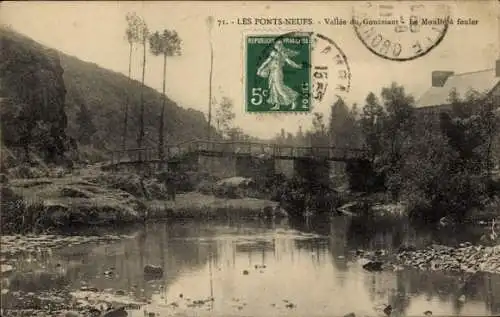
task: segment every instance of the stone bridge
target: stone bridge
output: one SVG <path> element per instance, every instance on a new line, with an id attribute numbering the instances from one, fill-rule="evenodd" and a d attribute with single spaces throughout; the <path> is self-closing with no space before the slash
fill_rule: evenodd
<path id="1" fill-rule="evenodd" d="M 254 177 L 258 175 L 272 174 L 276 172 L 277 161 L 288 161 L 293 163 L 293 169 L 294 173 L 308 178 L 328 175 L 328 162 L 367 163 L 367 149 L 355 148 L 325 147 L 319 146 L 303 147 L 242 141 L 217 141 L 195 140 L 186 142 L 173 146 L 165 146 L 164 157 L 159 157 L 157 148 L 140 148 L 110 151 L 111 161 L 106 164 L 106 168 L 113 169 L 119 169 L 127 166 L 132 167 L 147 166 L 156 169 L 178 169 L 182 167 L 189 169 L 196 169 L 205 164 L 200 164 L 200 159 L 204 157 L 213 160 L 225 161 L 223 167 L 229 171 L 231 176 Z"/>

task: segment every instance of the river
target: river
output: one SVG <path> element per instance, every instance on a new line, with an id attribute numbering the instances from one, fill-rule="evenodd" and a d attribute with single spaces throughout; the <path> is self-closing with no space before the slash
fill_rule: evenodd
<path id="1" fill-rule="evenodd" d="M 338 217 L 333 220 L 292 224 L 285 220 L 280 222 L 250 221 L 178 221 L 150 224 L 125 230 L 128 236 L 116 241 L 75 245 L 56 249 L 49 256 L 17 254 L 14 259 L 17 272 L 38 270 L 55 271 L 64 276 L 64 282 L 57 287 L 70 287 L 74 295 L 82 298 L 91 296 L 87 290 L 90 286 L 104 291 L 96 294 L 118 294 L 115 299 L 126 298 L 150 303 L 137 310 L 129 310 L 129 316 L 144 316 L 144 310 L 164 316 L 177 314 L 191 316 L 341 316 L 353 312 L 357 315 L 384 316 L 383 309 L 389 303 L 393 309 L 392 316 L 422 316 L 425 311 L 432 311 L 434 315 L 500 315 L 500 276 L 485 274 L 466 290 L 460 286 L 461 276 L 435 272 L 425 272 L 408 269 L 384 272 L 367 272 L 352 253 L 357 249 L 372 250 L 382 249 L 392 252 L 405 242 L 420 246 L 436 238 L 428 234 L 418 234 L 408 228 L 369 229 L 354 225 L 349 218 Z M 162 266 L 165 274 L 159 279 L 145 280 L 143 267 L 148 264 Z M 33 282 L 30 287 L 33 293 L 46 286 Z"/>

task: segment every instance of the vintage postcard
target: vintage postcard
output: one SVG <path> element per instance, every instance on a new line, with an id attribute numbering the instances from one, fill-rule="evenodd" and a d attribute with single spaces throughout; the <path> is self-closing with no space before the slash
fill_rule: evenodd
<path id="1" fill-rule="evenodd" d="M 1 128 L 0 183 L 0 316 L 20 316 L 200 316 L 227 317 L 498 316 L 500 311 L 500 2 L 492 0 L 434 1 L 5 1 L 0 4 L 0 123 Z"/>

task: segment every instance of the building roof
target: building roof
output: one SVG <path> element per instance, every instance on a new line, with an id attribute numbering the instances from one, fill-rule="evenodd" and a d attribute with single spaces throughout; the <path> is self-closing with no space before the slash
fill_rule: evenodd
<path id="1" fill-rule="evenodd" d="M 495 69 L 489 69 L 485 70 L 452 75 L 447 79 L 443 87 L 432 87 L 425 92 L 416 103 L 419 108 L 449 104 L 449 95 L 454 88 L 460 97 L 464 97 L 469 90 L 472 89 L 482 93 L 488 93 L 500 83 L 500 77 L 496 77 L 495 73 Z"/>

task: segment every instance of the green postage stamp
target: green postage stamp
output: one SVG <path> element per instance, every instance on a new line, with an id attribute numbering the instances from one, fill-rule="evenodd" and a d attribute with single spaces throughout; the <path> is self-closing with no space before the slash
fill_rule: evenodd
<path id="1" fill-rule="evenodd" d="M 246 79 L 245 92 L 246 111 L 251 113 L 280 112 L 309 112 L 311 105 L 311 91 L 312 87 L 311 74 L 311 36 L 307 34 L 295 34 L 280 35 L 247 35 L 245 39 L 245 71 L 244 75 Z"/>

